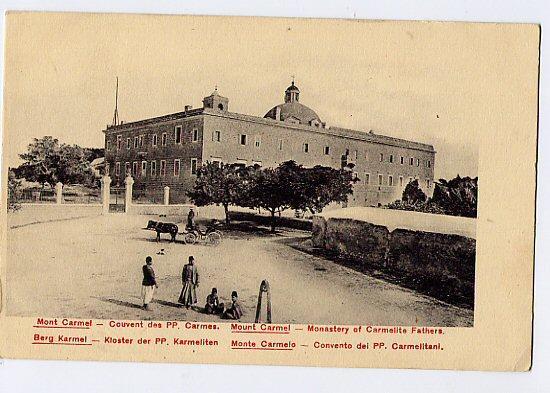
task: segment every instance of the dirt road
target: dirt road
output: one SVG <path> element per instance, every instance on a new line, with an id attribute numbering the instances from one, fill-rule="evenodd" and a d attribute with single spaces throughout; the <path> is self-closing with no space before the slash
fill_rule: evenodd
<path id="1" fill-rule="evenodd" d="M 149 217 L 113 214 L 106 216 L 87 217 L 71 220 L 40 223 L 8 230 L 7 297 L 8 315 L 89 318 L 219 321 L 219 317 L 177 307 L 177 299 L 181 289 L 181 270 L 189 255 L 195 256 L 200 275 L 199 302 L 201 306 L 212 287 L 217 287 L 222 301 L 228 301 L 232 290 L 237 290 L 245 312 L 242 322 L 253 322 L 260 281 L 269 280 L 272 293 L 273 323 L 355 324 L 441 326 L 471 326 L 474 312 L 445 304 L 439 301 L 297 250 L 288 245 L 290 240 L 309 235 L 300 231 L 283 231 L 276 235 L 252 233 L 231 234 L 216 248 L 200 244 L 190 246 L 182 243 L 154 242 L 154 232 L 142 230 Z M 159 285 L 151 312 L 140 310 L 141 268 L 147 255 L 152 255 Z M 163 247 L 165 255 L 156 255 Z"/>

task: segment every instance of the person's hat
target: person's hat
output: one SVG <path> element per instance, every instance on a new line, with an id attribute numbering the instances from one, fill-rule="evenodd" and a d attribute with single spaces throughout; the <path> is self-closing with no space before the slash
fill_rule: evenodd
<path id="1" fill-rule="evenodd" d="M 152 262 L 152 258 L 151 256 L 147 256 L 146 259 L 146 263 L 150 263 Z"/>
<path id="2" fill-rule="evenodd" d="M 238 297 L 237 291 L 232 291 L 232 292 L 231 296 L 234 297 Z"/>

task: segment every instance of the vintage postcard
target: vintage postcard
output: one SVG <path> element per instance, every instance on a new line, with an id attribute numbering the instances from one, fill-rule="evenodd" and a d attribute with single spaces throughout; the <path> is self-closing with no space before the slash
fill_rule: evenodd
<path id="1" fill-rule="evenodd" d="M 0 357 L 11 358 L 486 370 L 529 370 L 531 361 L 539 52 L 540 29 L 538 25 L 272 18 L 13 12 L 6 15 L 2 189 Z"/>

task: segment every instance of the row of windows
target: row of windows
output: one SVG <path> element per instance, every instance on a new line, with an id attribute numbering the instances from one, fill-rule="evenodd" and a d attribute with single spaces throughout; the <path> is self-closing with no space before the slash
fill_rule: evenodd
<path id="1" fill-rule="evenodd" d="M 135 177 L 146 177 L 149 171 L 150 176 L 157 176 L 157 161 L 143 161 L 139 162 L 135 161 L 136 162 L 125 162 L 125 173 L 130 174 Z M 181 172 L 181 160 L 176 158 L 173 162 L 173 177 L 179 177 Z M 197 175 L 198 162 L 198 158 L 190 158 L 190 175 Z M 162 177 L 166 176 L 166 160 L 160 160 L 160 165 L 158 169 L 158 175 Z M 115 176 L 118 177 L 121 175 L 121 162 L 115 162 Z"/>
<path id="2" fill-rule="evenodd" d="M 403 176 L 399 176 L 398 183 L 395 180 L 393 175 L 388 175 L 386 184 L 384 181 L 384 175 L 378 173 L 378 183 L 377 185 L 381 186 L 385 185 L 390 186 L 395 186 L 404 187 L 405 185 Z M 354 177 L 363 181 L 367 185 L 371 184 L 371 179 L 369 173 L 365 173 L 364 179 L 360 178 L 358 173 L 354 171 Z M 427 189 L 431 187 L 431 181 L 428 179 L 426 179 L 425 184 Z M 409 177 L 407 184 L 416 179 L 412 177 Z"/>
<path id="3" fill-rule="evenodd" d="M 132 142 L 132 138 L 126 138 L 126 149 L 130 149 L 133 147 L 135 149 L 143 147 L 144 143 L 145 135 L 141 135 L 133 137 L 133 145 Z M 176 126 L 174 132 L 174 138 L 175 144 L 183 144 L 183 130 L 182 126 Z M 192 142 L 197 142 L 199 139 L 199 132 L 197 128 L 194 128 L 192 131 L 191 138 Z M 157 147 L 159 143 L 157 134 L 151 134 L 151 147 Z M 165 132 L 161 134 L 160 143 L 161 146 L 167 146 L 167 133 Z M 116 144 L 117 151 L 122 149 L 122 135 L 117 135 Z M 106 147 L 109 149 L 109 146 Z"/>
<path id="4" fill-rule="evenodd" d="M 421 160 L 413 157 L 407 158 L 401 155 L 400 160 L 400 164 L 404 165 L 407 160 L 409 165 L 415 165 L 419 168 Z M 248 134 L 239 134 L 239 145 L 248 145 Z M 307 153 L 311 152 L 310 145 L 307 141 L 302 144 L 302 152 Z M 254 147 L 261 147 L 261 135 L 255 135 Z M 220 131 L 214 131 L 213 140 L 219 142 L 221 139 L 221 135 Z M 331 155 L 331 146 L 324 146 L 323 151 L 324 155 Z M 283 150 L 283 139 L 278 139 L 278 146 L 279 150 Z M 389 154 L 387 162 L 394 163 L 394 154 Z M 431 161 L 427 159 L 424 163 L 425 167 L 431 168 Z M 385 158 L 384 153 L 380 153 L 380 162 L 385 162 Z M 354 151 L 353 159 L 357 160 L 358 156 L 358 150 Z M 347 148 L 344 155 L 347 157 L 350 156 L 350 152 Z M 365 159 L 369 160 L 368 153 L 365 154 Z"/>

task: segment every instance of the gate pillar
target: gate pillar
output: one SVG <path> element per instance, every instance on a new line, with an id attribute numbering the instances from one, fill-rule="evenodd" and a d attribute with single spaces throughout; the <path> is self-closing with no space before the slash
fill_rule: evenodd
<path id="1" fill-rule="evenodd" d="M 169 186 L 165 186 L 164 189 L 164 205 L 169 205 L 169 196 L 170 188 Z"/>
<path id="2" fill-rule="evenodd" d="M 106 175 L 101 178 L 101 185 L 102 207 L 102 214 L 108 214 L 109 212 L 110 200 L 110 188 L 111 178 L 107 175 Z"/>
<path id="3" fill-rule="evenodd" d="M 62 192 L 63 188 L 63 183 L 59 182 L 57 182 L 55 186 L 56 202 L 56 204 L 62 204 L 63 198 Z"/>
<path id="4" fill-rule="evenodd" d="M 132 196 L 134 180 L 131 176 L 132 175 L 128 175 L 125 180 L 126 187 L 125 192 L 125 213 L 127 213 L 130 211 L 132 203 Z"/>

